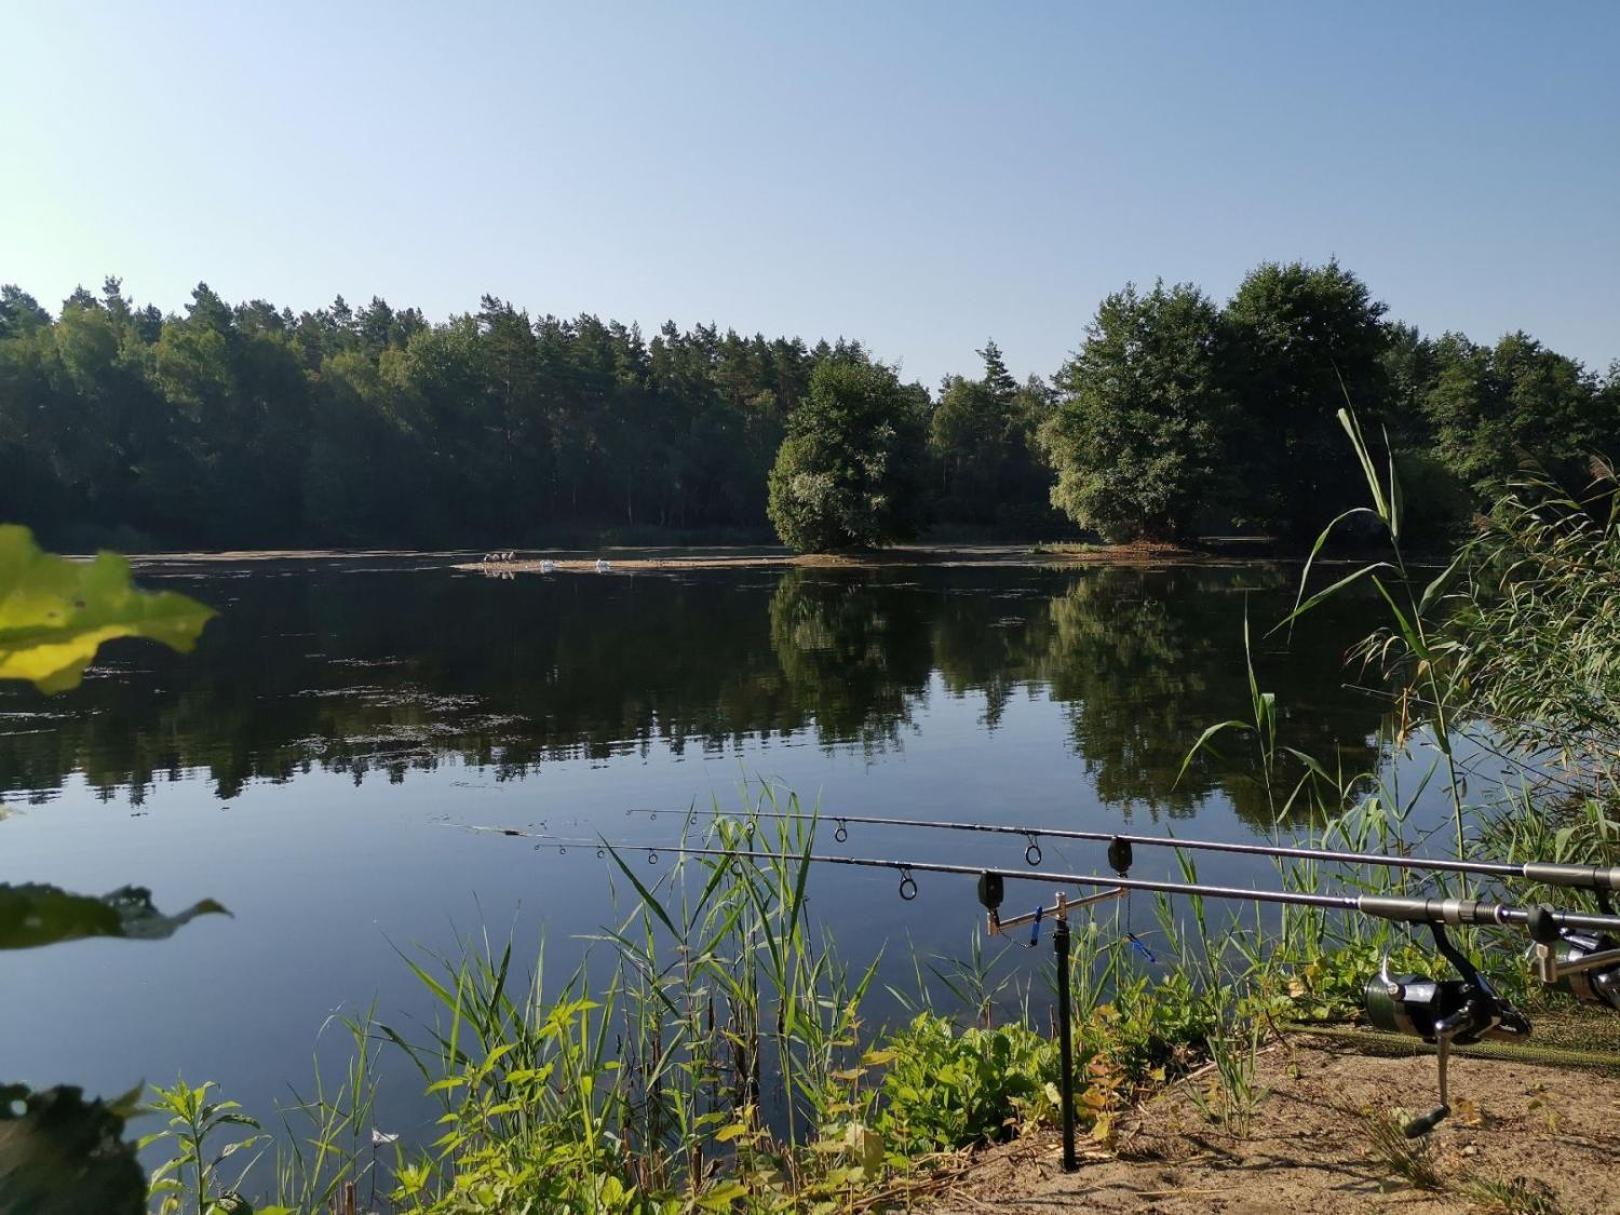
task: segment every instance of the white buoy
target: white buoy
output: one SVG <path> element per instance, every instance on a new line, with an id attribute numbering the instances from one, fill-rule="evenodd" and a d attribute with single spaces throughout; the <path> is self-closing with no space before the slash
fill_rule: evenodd
<path id="1" fill-rule="evenodd" d="M 599 573 L 605 573 L 611 571 L 611 565 L 606 559 L 598 558 L 595 564 L 595 571 Z"/>
<path id="2" fill-rule="evenodd" d="M 555 570 L 555 561 L 548 559 L 543 559 L 540 563 L 539 569 L 542 574 L 552 574 Z"/>

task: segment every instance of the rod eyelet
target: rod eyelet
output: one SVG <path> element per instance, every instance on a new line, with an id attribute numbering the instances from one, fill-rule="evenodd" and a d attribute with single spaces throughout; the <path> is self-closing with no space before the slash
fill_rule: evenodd
<path id="1" fill-rule="evenodd" d="M 1033 867 L 1041 865 L 1043 858 L 1043 852 L 1037 840 L 1032 835 L 1025 852 L 1025 859 L 1027 864 Z"/>
<path id="2" fill-rule="evenodd" d="M 649 850 L 648 855 L 648 865 L 657 865 L 659 858 L 659 853 L 655 850 Z"/>
<path id="3" fill-rule="evenodd" d="M 918 893 L 918 887 L 916 882 L 908 868 L 902 868 L 898 893 L 902 901 L 910 902 L 916 898 Z"/>
<path id="4" fill-rule="evenodd" d="M 835 841 L 841 843 L 847 842 L 848 836 L 848 830 L 847 825 L 844 820 L 838 818 L 836 828 L 834 834 Z"/>

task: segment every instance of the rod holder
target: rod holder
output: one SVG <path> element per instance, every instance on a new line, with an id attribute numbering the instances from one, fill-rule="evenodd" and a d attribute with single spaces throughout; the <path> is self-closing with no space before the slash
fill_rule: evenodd
<path id="1" fill-rule="evenodd" d="M 1068 917 L 1069 905 L 1064 894 L 1059 891 L 1056 903 L 1057 926 L 1053 936 L 1057 970 L 1060 1057 L 1060 1097 L 1063 1145 L 1062 1167 L 1064 1172 L 1071 1173 L 1078 1169 L 1075 1135 L 1075 1116 L 1073 1074 L 1072 1023 L 1073 1018 L 1070 985 L 1070 931 Z"/>
<path id="2" fill-rule="evenodd" d="M 1002 918 L 995 908 L 988 909 L 987 928 L 989 935 L 995 936 L 1015 928 L 1049 918 L 1065 917 L 1068 911 L 1122 897 L 1127 892 L 1122 888 L 1112 888 L 1076 899 L 1069 898 L 1060 892 L 1054 904 L 1014 917 Z"/>

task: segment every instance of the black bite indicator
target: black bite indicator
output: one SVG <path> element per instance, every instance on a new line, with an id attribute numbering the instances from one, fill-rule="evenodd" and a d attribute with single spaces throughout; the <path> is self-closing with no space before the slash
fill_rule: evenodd
<path id="1" fill-rule="evenodd" d="M 1132 866 L 1134 858 L 1132 845 L 1129 840 L 1116 836 L 1108 845 L 1107 860 L 1112 870 L 1119 876 L 1125 877 Z"/>
<path id="2" fill-rule="evenodd" d="M 987 871 L 980 874 L 977 885 L 979 902 L 989 911 L 996 912 L 1002 904 L 1004 896 L 1004 881 L 1001 874 Z"/>

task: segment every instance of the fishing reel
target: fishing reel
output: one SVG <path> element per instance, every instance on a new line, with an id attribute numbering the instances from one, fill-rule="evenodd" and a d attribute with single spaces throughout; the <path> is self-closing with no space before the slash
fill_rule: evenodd
<path id="1" fill-rule="evenodd" d="M 1485 1039 L 1523 1039 L 1532 1032 L 1528 1018 L 1499 997 L 1488 981 L 1450 941 L 1442 924 L 1431 924 L 1437 948 L 1462 977 L 1458 979 L 1435 979 L 1413 974 L 1391 975 L 1387 957 L 1378 975 L 1365 984 L 1364 1004 L 1371 1023 L 1380 1030 L 1414 1036 L 1437 1046 L 1439 1106 L 1407 1123 L 1404 1134 L 1411 1139 L 1427 1134 L 1449 1115 L 1448 1062 L 1453 1045 L 1470 1045 Z"/>
<path id="2" fill-rule="evenodd" d="M 1610 936 L 1560 927 L 1555 922 L 1550 908 L 1543 904 L 1530 912 L 1527 924 L 1533 943 L 1529 957 L 1541 982 L 1567 992 L 1581 1002 L 1620 1011 L 1620 947 Z"/>

